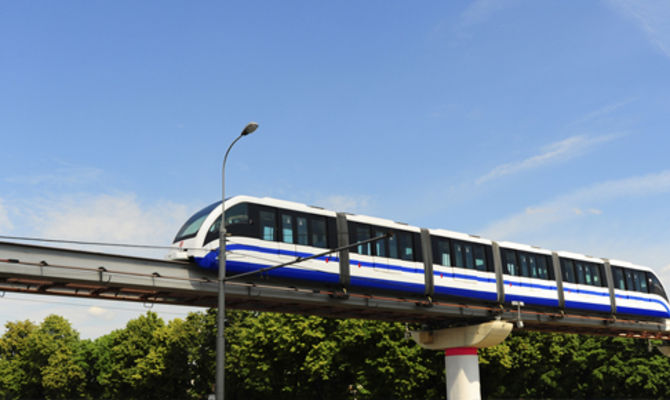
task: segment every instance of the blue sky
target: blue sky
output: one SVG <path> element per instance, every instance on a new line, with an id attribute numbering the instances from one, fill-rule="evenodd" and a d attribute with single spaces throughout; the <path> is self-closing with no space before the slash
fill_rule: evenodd
<path id="1" fill-rule="evenodd" d="M 227 193 L 274 197 L 397 220 L 420 226 L 443 228 L 602 257 L 623 259 L 653 267 L 670 286 L 670 166 L 668 161 L 670 110 L 670 5 L 664 1 L 547 2 L 477 0 L 445 2 L 356 1 L 134 2 L 117 1 L 11 2 L 0 5 L 0 136 L 5 150 L 0 158 L 0 234 L 167 245 L 189 214 L 220 198 L 220 166 L 225 149 L 249 120 L 260 123 L 258 131 L 237 144 L 227 165 Z M 86 338 L 104 334 L 145 310 L 142 305 L 36 297 L 7 293 L 0 320 L 41 319 L 52 311 L 68 317 Z M 187 307 L 156 307 L 167 320 L 187 313 Z"/>

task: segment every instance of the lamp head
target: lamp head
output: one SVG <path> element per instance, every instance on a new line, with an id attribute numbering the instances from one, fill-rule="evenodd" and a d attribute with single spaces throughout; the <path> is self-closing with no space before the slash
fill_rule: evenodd
<path id="1" fill-rule="evenodd" d="M 244 136 L 248 135 L 255 131 L 258 127 L 258 123 L 254 122 L 249 122 L 251 123 L 248 123 L 242 132 L 241 135 Z"/>

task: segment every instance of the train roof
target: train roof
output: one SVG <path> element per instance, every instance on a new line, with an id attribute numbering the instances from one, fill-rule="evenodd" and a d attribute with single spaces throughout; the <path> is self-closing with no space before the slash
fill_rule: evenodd
<path id="1" fill-rule="evenodd" d="M 320 207 L 307 204 L 268 197 L 259 197 L 244 195 L 237 195 L 226 199 L 226 202 L 236 203 L 247 202 L 282 208 L 302 212 L 332 217 L 336 217 L 337 212 Z M 364 223 L 396 229 L 414 232 L 421 232 L 419 227 L 383 218 L 345 212 L 348 221 Z M 431 235 L 489 245 L 493 243 L 492 239 L 483 238 L 475 235 L 438 228 L 428 228 Z M 501 247 L 541 254 L 551 255 L 553 251 L 545 248 L 508 241 L 499 241 L 498 243 Z M 558 256 L 583 261 L 603 264 L 607 259 L 595 257 L 583 254 L 567 251 L 556 251 Z M 647 267 L 620 260 L 609 260 L 611 265 L 653 272 L 652 268 Z"/>
<path id="2" fill-rule="evenodd" d="M 532 253 L 536 253 L 541 254 L 550 255 L 552 254 L 552 250 L 530 245 L 506 241 L 497 242 L 501 248 L 507 248 L 524 251 Z"/>

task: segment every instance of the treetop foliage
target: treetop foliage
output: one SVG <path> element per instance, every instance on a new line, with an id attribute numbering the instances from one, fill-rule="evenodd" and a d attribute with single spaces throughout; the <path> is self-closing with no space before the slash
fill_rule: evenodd
<path id="1" fill-rule="evenodd" d="M 230 399 L 443 399 L 445 395 L 444 356 L 441 352 L 424 350 L 405 337 L 405 328 L 402 324 L 350 319 L 333 319 L 283 314 L 230 311 L 227 315 L 226 344 L 226 396 Z M 211 309 L 166 323 L 152 311 L 131 321 L 125 327 L 93 340 L 82 340 L 66 319 L 55 315 L 48 316 L 38 325 L 28 321 L 9 322 L 0 340 L 0 399 L 202 399 L 214 391 L 216 310 Z M 488 398 L 670 398 L 670 360 L 648 346 L 647 341 L 616 338 L 537 333 L 518 331 L 498 346 L 479 350 L 482 397 Z"/>

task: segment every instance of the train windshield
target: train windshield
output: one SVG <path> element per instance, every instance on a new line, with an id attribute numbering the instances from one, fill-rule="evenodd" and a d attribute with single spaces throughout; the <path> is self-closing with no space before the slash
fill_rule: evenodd
<path id="1" fill-rule="evenodd" d="M 186 221 L 186 222 L 179 231 L 174 239 L 173 243 L 196 236 L 197 233 L 207 216 L 218 206 L 220 206 L 221 202 L 216 202 L 205 208 L 199 211 Z"/>

